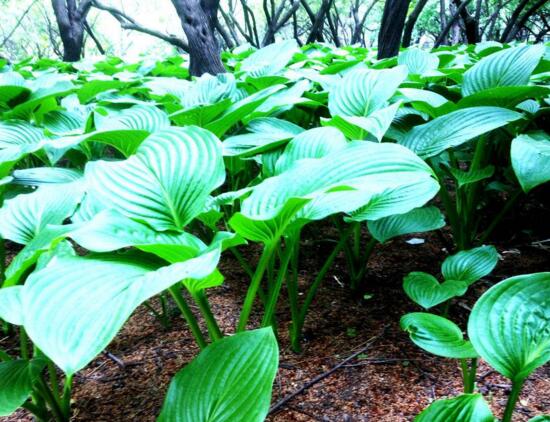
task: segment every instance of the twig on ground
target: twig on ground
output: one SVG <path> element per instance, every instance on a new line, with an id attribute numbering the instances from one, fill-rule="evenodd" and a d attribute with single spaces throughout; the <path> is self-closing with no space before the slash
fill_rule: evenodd
<path id="1" fill-rule="evenodd" d="M 111 353 L 107 351 L 105 351 L 105 356 L 107 357 L 118 365 L 121 369 L 125 369 L 126 365 L 124 361 L 119 358 Z"/>
<path id="2" fill-rule="evenodd" d="M 389 325 L 386 325 L 380 334 L 368 340 L 365 346 L 361 348 L 329 370 L 317 376 L 289 395 L 280 400 L 271 407 L 269 413 L 273 413 L 285 406 L 288 402 L 308 389 L 317 383 L 328 377 L 342 367 L 372 346 L 372 344 L 384 335 Z"/>

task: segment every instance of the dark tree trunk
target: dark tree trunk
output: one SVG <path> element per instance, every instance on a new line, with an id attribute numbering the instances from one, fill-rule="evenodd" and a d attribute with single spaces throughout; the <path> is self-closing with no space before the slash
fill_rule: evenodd
<path id="1" fill-rule="evenodd" d="M 460 11 L 460 15 L 464 25 L 467 44 L 474 44 L 479 42 L 479 27 L 478 23 L 474 17 L 470 15 L 466 7 L 461 8 L 462 2 L 459 0 L 452 0 L 456 6 Z"/>
<path id="2" fill-rule="evenodd" d="M 75 0 L 52 0 L 52 4 L 58 25 L 60 34 L 64 49 L 63 56 L 63 61 L 72 62 L 78 61 L 82 57 L 84 34 L 86 18 L 92 4 L 92 0 L 83 0 L 77 5 Z"/>
<path id="3" fill-rule="evenodd" d="M 504 42 L 509 42 L 516 38 L 519 32 L 526 24 L 530 17 L 534 15 L 541 7 L 545 5 L 547 0 L 539 0 L 531 6 L 522 16 L 512 28 L 509 33 L 505 37 L 503 33 L 502 38 Z"/>
<path id="4" fill-rule="evenodd" d="M 422 11 L 427 3 L 427 0 L 418 0 L 416 5 L 406 22 L 403 35 L 402 44 L 405 48 L 410 46 L 411 42 L 412 33 L 415 25 Z"/>
<path id="5" fill-rule="evenodd" d="M 501 38 L 501 42 L 505 42 L 508 36 L 512 29 L 515 25 L 519 17 L 519 16 L 523 10 L 527 5 L 529 2 L 529 0 L 521 0 L 517 7 L 514 10 L 504 30 L 503 31 Z"/>
<path id="6" fill-rule="evenodd" d="M 460 28 L 457 21 L 459 15 L 462 9 L 466 7 L 471 0 L 465 0 L 460 6 L 459 8 L 453 8 L 453 4 L 449 5 L 451 6 L 452 15 L 436 40 L 433 47 L 437 47 L 444 43 L 450 30 L 453 29 L 452 38 L 452 43 L 454 44 L 458 43 L 459 39 L 460 32 Z"/>
<path id="7" fill-rule="evenodd" d="M 386 0 L 383 13 L 378 39 L 378 59 L 393 57 L 398 54 L 401 43 L 401 39 L 409 4 L 409 0 Z"/>
<path id="8" fill-rule="evenodd" d="M 215 35 L 215 29 L 218 23 L 217 16 L 219 4 L 219 0 L 171 0 L 181 21 L 183 29 L 188 40 L 188 47 L 190 59 L 190 74 L 193 76 L 199 76 L 205 73 L 209 73 L 215 75 L 226 71 L 222 63 L 220 56 L 220 47 Z"/>
<path id="9" fill-rule="evenodd" d="M 326 16 L 332 5 L 332 0 L 323 0 L 317 14 L 314 19 L 310 33 L 305 43 L 311 43 L 317 41 L 324 42 L 323 35 L 323 29 Z"/>

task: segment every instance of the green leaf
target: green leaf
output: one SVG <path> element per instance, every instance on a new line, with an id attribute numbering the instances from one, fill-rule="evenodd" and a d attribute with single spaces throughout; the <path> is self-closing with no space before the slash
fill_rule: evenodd
<path id="1" fill-rule="evenodd" d="M 227 99 L 236 99 L 238 93 L 237 88 L 236 81 L 233 75 L 228 73 L 219 74 L 214 76 L 206 73 L 194 81 L 183 93 L 181 100 L 183 106 L 186 110 L 200 106 L 204 106 L 214 104 Z"/>
<path id="2" fill-rule="evenodd" d="M 434 196 L 438 188 L 431 169 L 415 155 L 405 148 L 389 143 L 354 142 L 328 156 L 316 159 L 299 160 L 287 171 L 277 176 L 269 178 L 253 188 L 251 195 L 242 202 L 241 212 L 234 214 L 229 223 L 243 237 L 267 243 L 283 234 L 290 224 L 302 225 L 313 220 L 318 220 L 339 212 L 351 213 L 357 211 L 352 217 L 359 219 L 376 219 L 399 213 L 403 213 L 422 205 Z"/>
<path id="3" fill-rule="evenodd" d="M 152 253 L 172 263 L 183 261 L 196 256 L 202 251 L 206 249 L 206 245 L 198 238 L 188 233 L 182 232 L 158 232 L 144 224 L 130 219 L 124 216 L 117 211 L 111 209 L 102 211 L 95 216 L 89 221 L 78 226 L 68 234 L 72 239 L 87 250 L 95 252 L 109 252 L 133 246 L 144 251 Z"/>
<path id="4" fill-rule="evenodd" d="M 28 361 L 26 360 L 11 360 L 13 361 L 0 362 L 0 416 L 8 416 L 15 412 L 30 396 L 32 391 L 32 387 L 34 382 L 40 374 L 40 372 L 44 365 L 43 361 L 37 360 Z"/>
<path id="5" fill-rule="evenodd" d="M 285 85 L 275 85 L 257 92 L 235 103 L 220 117 L 206 125 L 205 128 L 213 132 L 216 136 L 221 137 L 233 126 L 244 119 L 262 104 L 268 100 L 271 96 L 285 88 Z"/>
<path id="6" fill-rule="evenodd" d="M 256 155 L 272 150 L 288 142 L 290 139 L 304 131 L 304 129 L 290 122 L 272 117 L 262 117 L 250 121 L 246 128 L 251 132 L 226 138 L 223 142 L 223 152 L 224 156 L 250 157 Z"/>
<path id="7" fill-rule="evenodd" d="M 211 191 L 223 183 L 225 177 L 221 142 L 208 131 L 192 126 L 182 128 L 172 128 L 157 132 L 146 139 L 139 147 L 136 153 L 123 162 L 101 161 L 87 163 L 85 176 L 91 195 L 106 208 L 113 208 L 128 217 L 144 221 L 156 230 L 180 230 L 203 211 Z"/>
<path id="8" fill-rule="evenodd" d="M 18 97 L 24 97 L 30 93 L 30 89 L 25 86 L 25 80 L 19 73 L 15 72 L 2 72 L 0 75 L 0 104 L 6 105 L 12 100 Z"/>
<path id="9" fill-rule="evenodd" d="M 16 170 L 12 173 L 13 179 L 13 183 L 28 186 L 37 186 L 69 183 L 81 179 L 83 175 L 81 171 L 67 168 L 51 167 L 35 167 L 20 170 Z"/>
<path id="10" fill-rule="evenodd" d="M 289 169 L 299 160 L 311 158 L 322 158 L 346 147 L 348 142 L 340 131 L 334 128 L 328 127 L 320 127 L 308 130 L 294 137 L 287 145 L 281 156 L 278 159 L 276 165 L 276 173 L 280 174 Z"/>
<path id="11" fill-rule="evenodd" d="M 492 246 L 482 246 L 469 250 L 461 251 L 456 254 L 446 258 L 442 265 L 442 274 L 446 280 L 456 280 L 465 282 L 468 286 L 483 277 L 489 274 L 497 265 L 499 256 L 497 250 Z"/>
<path id="12" fill-rule="evenodd" d="M 550 318 L 550 307 L 548 303 L 550 296 L 550 272 L 522 275 L 509 278 L 497 284 L 484 293 L 474 306 L 468 322 L 468 334 L 476 349 L 484 360 L 500 373 L 515 382 L 521 382 L 526 378 L 537 368 L 550 361 L 550 330 L 548 322 Z"/>
<path id="13" fill-rule="evenodd" d="M 522 188 L 526 193 L 541 184 L 548 182 L 550 179 L 550 136 L 543 134 L 534 136 L 526 135 L 521 135 L 513 139 L 511 146 L 511 156 L 512 166 Z"/>
<path id="14" fill-rule="evenodd" d="M 434 402 L 413 420 L 415 422 L 495 422 L 495 418 L 492 413 L 488 405 L 481 394 L 466 394 L 450 399 L 441 399 Z"/>
<path id="15" fill-rule="evenodd" d="M 95 118 L 97 130 L 83 135 L 73 136 L 66 136 L 55 140 L 51 143 L 51 147 L 63 150 L 76 146 L 85 141 L 93 141 L 105 143 L 114 147 L 127 157 L 135 153 L 140 144 L 152 133 L 168 128 L 170 124 L 168 117 L 164 112 L 153 106 L 136 105 L 117 114 L 110 114 L 106 117 L 102 117 L 100 113 L 95 113 Z"/>
<path id="16" fill-rule="evenodd" d="M 14 325 L 23 325 L 23 316 L 21 306 L 21 301 L 20 296 L 23 286 L 15 286 L 11 287 L 4 287 L 0 288 L 0 319 Z"/>
<path id="17" fill-rule="evenodd" d="M 25 246 L 12 260 L 6 270 L 5 275 L 6 278 L 4 282 L 3 287 L 13 286 L 19 283 L 21 278 L 31 266 L 37 263 L 38 259 L 46 252 L 50 251 L 55 247 L 64 239 L 66 235 L 71 229 L 71 225 L 47 225 L 28 243 Z"/>
<path id="18" fill-rule="evenodd" d="M 146 300 L 184 279 L 203 279 L 214 272 L 220 255 L 220 248 L 215 248 L 189 260 L 159 268 L 157 263 L 147 261 L 143 255 L 95 255 L 87 257 L 56 257 L 43 269 L 30 275 L 21 291 L 21 300 L 24 318 L 24 327 L 34 343 L 68 375 L 73 374 L 84 367 L 108 345 L 137 306 Z"/>
<path id="19" fill-rule="evenodd" d="M 270 44 L 263 48 L 256 51 L 241 62 L 240 70 L 245 72 L 252 77 L 256 77 L 270 75 L 275 75 L 285 68 L 285 67 L 295 54 L 299 52 L 298 45 L 294 39 Z"/>
<path id="20" fill-rule="evenodd" d="M 332 116 L 367 116 L 373 112 L 386 106 L 388 100 L 392 97 L 399 86 L 405 79 L 407 75 L 407 70 L 403 65 L 395 68 L 382 70 L 373 70 L 361 68 L 352 71 L 346 74 L 340 82 L 334 85 L 329 94 L 329 100 L 328 104 L 330 112 Z"/>
<path id="21" fill-rule="evenodd" d="M 21 244 L 27 244 L 49 224 L 60 224 L 73 214 L 83 195 L 83 184 L 77 181 L 68 184 L 46 185 L 42 186 L 32 193 L 19 195 L 6 201 L 0 211 L 0 234 L 4 239 L 8 239 Z"/>
<path id="22" fill-rule="evenodd" d="M 539 415 L 529 420 L 528 422 L 549 422 L 550 420 L 550 415 Z"/>
<path id="23" fill-rule="evenodd" d="M 46 73 L 31 82 L 29 86 L 32 92 L 25 102 L 19 104 L 7 113 L 8 118 L 24 119 L 28 118 L 31 113 L 36 112 L 45 103 L 50 100 L 55 102 L 55 97 L 64 96 L 73 91 L 75 87 L 71 81 L 69 75 L 65 74 Z"/>
<path id="24" fill-rule="evenodd" d="M 439 229 L 445 226 L 445 220 L 443 215 L 437 207 L 431 206 L 416 208 L 406 213 L 394 215 L 374 221 L 368 221 L 367 225 L 370 232 L 375 239 L 381 243 L 398 236 L 413 233 L 425 232 Z"/>
<path id="25" fill-rule="evenodd" d="M 460 359 L 473 358 L 479 356 L 470 342 L 464 339 L 463 334 L 459 327 L 451 321 L 443 317 L 428 313 L 410 313 L 403 316 L 400 321 L 401 328 L 409 333 L 411 339 L 416 345 L 432 354 L 443 357 Z"/>
<path id="26" fill-rule="evenodd" d="M 488 178 L 492 176 L 495 170 L 494 166 L 490 165 L 481 169 L 471 170 L 467 172 L 454 168 L 450 168 L 451 173 L 457 182 L 459 188 L 472 183 L 475 183 Z"/>
<path id="27" fill-rule="evenodd" d="M 530 77 L 545 51 L 545 46 L 541 44 L 537 45 L 527 45 L 509 48 L 485 57 L 464 73 L 462 92 L 464 97 L 483 90 L 496 87 L 509 86 L 527 85 Z"/>
<path id="28" fill-rule="evenodd" d="M 389 128 L 401 104 L 399 101 L 389 106 L 372 112 L 368 117 L 356 116 L 336 116 L 331 119 L 321 122 L 325 126 L 334 126 L 344 133 L 349 139 L 358 140 L 365 140 L 380 142 Z"/>
<path id="29" fill-rule="evenodd" d="M 449 148 L 456 147 L 470 140 L 521 118 L 522 114 L 502 108 L 494 107 L 472 107 L 455 111 L 437 118 L 427 123 L 414 127 L 401 139 L 399 143 L 409 148 L 424 158 L 435 156 Z"/>
<path id="30" fill-rule="evenodd" d="M 541 98 L 550 95 L 550 88 L 542 86 L 508 86 L 506 87 L 499 87 L 486 89 L 482 91 L 477 92 L 462 99 L 457 104 L 459 108 L 464 108 L 478 106 L 494 106 L 508 108 L 514 108 L 523 101 L 532 98 Z"/>
<path id="31" fill-rule="evenodd" d="M 43 125 L 45 129 L 52 134 L 58 136 L 82 134 L 86 124 L 84 115 L 80 113 L 58 110 L 54 110 L 45 114 L 43 120 Z"/>
<path id="32" fill-rule="evenodd" d="M 398 54 L 398 64 L 407 66 L 409 74 L 418 75 L 422 75 L 431 71 L 436 70 L 439 64 L 439 58 L 435 55 L 429 53 L 429 52 L 416 48 L 410 48 Z"/>
<path id="33" fill-rule="evenodd" d="M 262 422 L 268 414 L 272 387 L 278 365 L 278 351 L 277 342 L 271 328 L 244 332 L 225 338 L 210 345 L 186 367 L 177 374 L 171 383 L 158 422 L 227 422 L 231 421 Z"/>
<path id="34" fill-rule="evenodd" d="M 17 120 L 9 120 L 7 121 L 0 121 L 0 178 L 7 176 L 9 172 L 15 163 L 26 155 L 37 151 L 45 145 L 46 141 L 42 130 L 26 122 Z"/>
<path id="35" fill-rule="evenodd" d="M 403 287 L 405 292 L 410 299 L 424 308 L 428 309 L 443 303 L 452 298 L 463 295 L 467 290 L 468 286 L 464 281 L 450 280 L 446 281 L 440 284 L 436 278 L 429 274 L 422 272 L 411 272 L 404 278 Z"/>

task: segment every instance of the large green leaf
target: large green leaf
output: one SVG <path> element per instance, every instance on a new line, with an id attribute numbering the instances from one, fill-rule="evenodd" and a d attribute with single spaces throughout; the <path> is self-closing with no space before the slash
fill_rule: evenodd
<path id="1" fill-rule="evenodd" d="M 262 422 L 267 415 L 271 398 L 271 392 L 278 365 L 278 351 L 277 342 L 271 328 L 244 332 L 225 338 L 210 345 L 193 361 L 176 375 L 170 386 L 158 422 L 228 422 L 232 421 L 251 422 Z"/>
<path id="2" fill-rule="evenodd" d="M 507 109 L 495 107 L 472 107 L 455 111 L 436 118 L 429 122 L 412 128 L 399 142 L 424 158 L 435 156 L 449 148 L 456 147 L 476 137 L 505 125 L 511 122 L 522 118 L 522 114 Z"/>
<path id="3" fill-rule="evenodd" d="M 383 243 L 392 238 L 406 234 L 431 231 L 441 228 L 445 225 L 445 220 L 443 215 L 437 207 L 431 206 L 416 208 L 406 213 L 394 215 L 374 221 L 368 221 L 367 225 L 370 232 L 375 239 L 381 243 Z"/>
<path id="4" fill-rule="evenodd" d="M 292 39 L 274 43 L 256 51 L 241 62 L 240 70 L 245 72 L 252 77 L 256 77 L 268 75 L 275 75 L 285 68 L 288 62 L 292 59 L 293 55 L 299 51 L 296 40 Z"/>
<path id="5" fill-rule="evenodd" d="M 480 91 L 461 99 L 457 104 L 459 108 L 463 108 L 477 106 L 495 106 L 509 108 L 513 108 L 525 100 L 533 98 L 542 98 L 550 94 L 550 88 L 542 86 L 526 86 L 511 86 L 491 88 Z"/>
<path id="6" fill-rule="evenodd" d="M 73 214 L 83 194 L 83 184 L 77 181 L 71 183 L 42 186 L 32 193 L 19 195 L 6 201 L 0 211 L 0 236 L 21 244 L 27 244 L 49 224 L 60 224 Z"/>
<path id="7" fill-rule="evenodd" d="M 467 291 L 468 286 L 465 282 L 456 280 L 449 280 L 439 283 L 437 279 L 428 273 L 420 272 L 411 272 L 404 278 L 403 285 L 404 290 L 411 300 L 426 309 L 436 306 L 454 297 L 461 296 Z"/>
<path id="8" fill-rule="evenodd" d="M 465 71 L 462 87 L 462 95 L 466 96 L 486 89 L 503 86 L 515 86 L 528 84 L 531 75 L 543 55 L 545 51 L 545 46 L 541 44 L 537 45 L 527 45 L 509 48 L 490 55 L 482 59 L 466 72 Z"/>
<path id="9" fill-rule="evenodd" d="M 351 213 L 357 211 L 352 217 L 359 220 L 376 219 L 399 213 L 403 213 L 422 205 L 435 195 L 438 185 L 431 170 L 425 163 L 407 149 L 395 144 L 385 143 L 380 144 L 357 141 L 349 144 L 344 148 L 322 158 L 297 161 L 294 166 L 284 173 L 267 179 L 252 189 L 252 194 L 242 202 L 241 212 L 235 214 L 230 221 L 231 226 L 240 234 L 252 240 L 268 242 L 281 235 L 289 224 L 294 223 L 300 225 L 312 220 L 318 220 L 339 212 Z"/>
<path id="10" fill-rule="evenodd" d="M 284 85 L 279 84 L 266 88 L 238 101 L 228 108 L 224 114 L 215 120 L 208 123 L 205 127 L 219 137 L 223 136 L 231 127 L 244 119 L 276 93 L 284 89 Z"/>
<path id="11" fill-rule="evenodd" d="M 484 360 L 500 373 L 515 382 L 521 382 L 526 378 L 537 368 L 550 360 L 550 308 L 549 304 L 550 296 L 550 272 L 523 275 L 509 278 L 497 284 L 482 295 L 475 305 L 470 316 L 468 324 L 468 334 L 476 349 Z"/>
<path id="12" fill-rule="evenodd" d="M 344 136 L 339 130 L 329 127 L 321 127 L 308 130 L 294 137 L 288 144 L 276 163 L 276 174 L 282 173 L 290 168 L 299 160 L 311 158 L 321 158 L 346 147 L 347 142 Z"/>
<path id="13" fill-rule="evenodd" d="M 203 279 L 214 272 L 220 255 L 219 247 L 204 253 L 193 259 L 159 268 L 158 264 L 148 260 L 142 255 L 94 255 L 87 257 L 56 257 L 43 269 L 30 275 L 20 294 L 24 318 L 23 324 L 33 342 L 67 374 L 73 374 L 84 367 L 107 346 L 137 306 L 146 300 L 184 279 Z"/>
<path id="14" fill-rule="evenodd" d="M 435 55 L 423 50 L 416 48 L 410 48 L 398 54 L 398 64 L 406 66 L 410 75 L 422 75 L 434 70 L 436 70 L 439 64 L 439 58 Z"/>
<path id="15" fill-rule="evenodd" d="M 433 403 L 414 419 L 415 422 L 495 422 L 495 418 L 492 413 L 488 405 L 481 394 L 466 394 L 450 399 L 442 399 L 438 400 Z"/>
<path id="16" fill-rule="evenodd" d="M 111 145 L 120 151 L 123 155 L 127 157 L 135 153 L 140 144 L 152 133 L 168 128 L 170 124 L 167 114 L 153 106 L 136 105 L 117 113 L 113 113 L 103 117 L 100 113 L 95 113 L 96 131 L 82 135 L 62 137 L 51 142 L 51 147 L 63 150 L 76 146 L 85 141 L 93 141 L 105 143 Z"/>
<path id="17" fill-rule="evenodd" d="M 23 325 L 23 318 L 20 295 L 23 288 L 22 286 L 14 286 L 12 287 L 4 287 L 0 289 L 0 319 L 14 325 Z"/>
<path id="18" fill-rule="evenodd" d="M 368 116 L 373 112 L 386 106 L 389 99 L 395 92 L 401 83 L 405 80 L 407 73 L 406 67 L 399 66 L 395 68 L 382 70 L 373 70 L 361 68 L 352 71 L 346 74 L 340 82 L 334 85 L 329 94 L 329 109 L 332 116 Z"/>
<path id="19" fill-rule="evenodd" d="M 32 387 L 34 382 L 40 374 L 40 372 L 44 365 L 43 361 L 35 360 L 31 361 L 23 360 L 11 360 L 13 361 L 0 362 L 0 416 L 9 416 L 19 408 L 30 396 L 32 391 Z"/>
<path id="20" fill-rule="evenodd" d="M 38 232 L 12 260 L 6 270 L 5 275 L 4 287 L 11 286 L 18 284 L 21 278 L 31 266 L 33 266 L 44 253 L 49 251 L 56 246 L 64 239 L 66 235 L 71 229 L 71 225 L 47 225 Z"/>
<path id="21" fill-rule="evenodd" d="M 419 347 L 431 353 L 442 357 L 459 359 L 474 358 L 478 356 L 471 342 L 464 340 L 463 334 L 459 327 L 451 321 L 443 317 L 428 313 L 410 313 L 403 316 L 400 321 L 401 328 L 409 333 L 411 340 Z"/>
<path id="22" fill-rule="evenodd" d="M 10 120 L 6 121 L 0 121 L 0 178 L 6 176 L 17 161 L 26 155 L 37 151 L 45 145 L 46 141 L 42 130 L 26 122 L 18 120 Z"/>
<path id="23" fill-rule="evenodd" d="M 482 246 L 469 250 L 461 251 L 456 254 L 446 258 L 442 265 L 442 274 L 446 280 L 455 280 L 462 281 L 469 285 L 490 273 L 498 263 L 499 256 L 497 250 L 492 246 Z"/>
<path id="24" fill-rule="evenodd" d="M 89 221 L 79 225 L 70 232 L 69 236 L 80 245 L 90 251 L 97 252 L 110 252 L 129 247 L 136 247 L 147 252 L 150 252 L 172 263 L 182 261 L 193 257 L 206 248 L 205 244 L 196 237 L 188 233 L 182 232 L 158 232 L 144 224 L 130 219 L 124 216 L 117 211 L 109 209 L 100 212 Z"/>
<path id="25" fill-rule="evenodd" d="M 511 156 L 512 166 L 522 188 L 526 193 L 539 185 L 550 181 L 550 137 L 546 134 L 542 133 L 534 136 L 526 135 L 520 135 L 513 140 L 511 146 Z"/>
<path id="26" fill-rule="evenodd" d="M 74 90 L 74 86 L 69 75 L 65 74 L 46 73 L 27 84 L 32 91 L 26 101 L 19 104 L 12 109 L 6 114 L 11 118 L 20 118 L 24 119 L 28 118 L 31 113 L 36 112 L 45 104 L 48 102 L 55 104 L 55 98 L 66 95 Z"/>
<path id="27" fill-rule="evenodd" d="M 366 140 L 380 142 L 386 133 L 395 117 L 398 110 L 402 102 L 397 102 L 389 106 L 382 108 L 372 112 L 369 116 L 365 117 L 361 116 L 336 116 L 329 120 L 322 121 L 322 125 L 336 127 L 346 135 L 349 139 L 358 140 Z"/>
<path id="28" fill-rule="evenodd" d="M 144 221 L 157 230 L 180 230 L 203 211 L 211 191 L 223 183 L 225 176 L 221 143 L 211 132 L 192 126 L 182 128 L 172 128 L 157 132 L 146 139 L 139 147 L 136 154 L 123 161 L 116 162 L 108 161 L 90 162 L 86 167 L 85 176 L 91 195 L 106 207 L 114 208 L 128 217 Z"/>
<path id="29" fill-rule="evenodd" d="M 224 156 L 249 157 L 263 153 L 276 148 L 288 142 L 290 139 L 304 131 L 304 129 L 292 123 L 285 120 L 269 117 L 262 117 L 250 121 L 247 127 L 250 133 L 242 134 L 226 138 L 223 142 L 223 152 Z"/>
<path id="30" fill-rule="evenodd" d="M 0 104 L 6 105 L 12 100 L 18 97 L 24 97 L 30 93 L 30 89 L 25 86 L 25 79 L 19 73 L 15 72 L 4 72 L 0 74 Z"/>

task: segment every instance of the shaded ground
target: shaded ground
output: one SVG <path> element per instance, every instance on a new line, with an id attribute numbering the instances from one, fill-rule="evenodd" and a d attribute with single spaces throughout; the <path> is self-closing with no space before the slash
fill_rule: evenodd
<path id="1" fill-rule="evenodd" d="M 286 311 L 283 303 L 279 310 L 281 341 L 281 364 L 274 388 L 274 403 L 291 393 L 316 376 L 328 370 L 364 346 L 370 339 L 373 345 L 351 362 L 296 397 L 269 417 L 268 421 L 367 421 L 392 422 L 409 421 L 434 399 L 461 394 L 461 375 L 456 362 L 427 355 L 409 341 L 408 336 L 399 329 L 399 319 L 404 313 L 419 310 L 403 293 L 401 283 L 403 276 L 413 270 L 437 273 L 441 262 L 447 254 L 442 235 L 430 234 L 422 245 L 408 245 L 405 238 L 390 242 L 377 248 L 371 260 L 366 291 L 370 298 L 359 302 L 349 296 L 345 287 L 346 276 L 342 256 L 328 275 L 308 318 L 303 353 L 296 355 L 288 349 Z M 165 331 L 144 307 L 140 307 L 108 349 L 109 354 L 103 354 L 77 376 L 74 397 L 74 421 L 153 421 L 158 413 L 171 377 L 199 352 L 186 325 L 175 315 L 171 329 Z M 544 244 L 533 244 L 517 237 L 513 246 L 498 246 L 502 259 L 492 276 L 477 283 L 468 294 L 453 304 L 449 317 L 464 326 L 470 308 L 480 294 L 495 282 L 512 275 L 550 270 L 550 248 Z M 247 283 L 246 276 L 230 255 L 226 254 L 220 267 L 227 278 L 223 286 L 209 292 L 214 311 L 226 333 L 232 333 Z M 528 379 L 518 406 L 516 420 L 521 422 L 550 409 L 550 368 L 547 364 Z M 509 389 L 509 383 L 482 363 L 478 371 L 478 386 L 497 415 L 501 415 Z M 324 242 L 312 242 L 302 248 L 308 256 L 302 263 L 301 282 L 311 281 L 328 253 Z M 23 411 L 5 421 L 26 421 L 30 419 Z"/>

